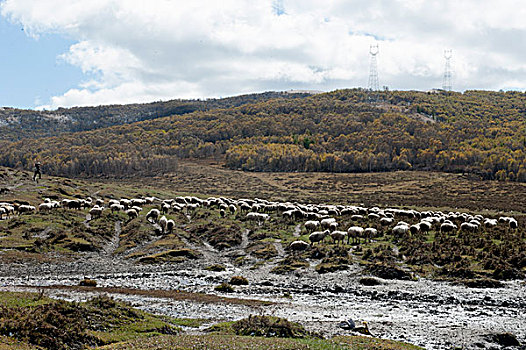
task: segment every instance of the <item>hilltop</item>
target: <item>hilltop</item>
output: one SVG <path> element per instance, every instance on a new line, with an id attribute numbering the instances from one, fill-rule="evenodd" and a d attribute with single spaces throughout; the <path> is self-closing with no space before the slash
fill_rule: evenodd
<path id="1" fill-rule="evenodd" d="M 310 96 L 307 92 L 267 92 L 263 93 L 243 95 L 217 99 L 186 99 L 179 99 L 139 104 L 115 105 L 106 105 L 91 107 L 60 108 L 56 110 L 48 111 L 26 110 L 6 107 L 0 108 L 0 140 L 16 141 L 25 138 L 37 138 L 54 136 L 69 132 L 78 132 L 147 120 L 168 116 L 181 115 L 197 111 L 204 111 L 212 109 L 236 107 L 248 103 L 277 98 L 289 99 Z"/>
<path id="2" fill-rule="evenodd" d="M 230 169 L 272 172 L 383 172 L 397 170 L 416 170 L 474 174 L 480 178 L 526 182 L 526 95 L 519 92 L 496 92 L 480 91 L 429 93 L 410 91 L 388 91 L 379 93 L 379 101 L 371 102 L 367 91 L 355 89 L 291 98 L 268 98 L 238 105 L 224 103 L 218 107 L 91 130 L 41 138 L 27 138 L 17 141 L 0 141 L 0 146 L 7 151 L 0 155 L 0 165 L 30 169 L 35 160 L 43 161 L 43 170 L 49 174 L 73 177 L 107 176 L 118 177 L 136 177 L 174 172 L 181 159 L 214 159 Z"/>

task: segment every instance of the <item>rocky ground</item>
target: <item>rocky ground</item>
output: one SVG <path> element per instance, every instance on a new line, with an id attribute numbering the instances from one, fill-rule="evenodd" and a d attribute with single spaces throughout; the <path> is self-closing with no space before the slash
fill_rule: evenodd
<path id="1" fill-rule="evenodd" d="M 175 264 L 151 265 L 135 264 L 111 254 L 112 248 L 98 253 L 87 253 L 80 259 L 69 262 L 36 264 L 26 263 L 3 265 L 0 270 L 0 285 L 2 290 L 38 290 L 42 286 L 78 285 L 85 277 L 98 281 L 97 287 L 116 287 L 146 290 L 180 290 L 222 295 L 231 298 L 242 298 L 273 301 L 269 306 L 178 300 L 145 295 L 114 293 L 115 298 L 125 300 L 142 309 L 156 313 L 177 317 L 209 319 L 202 329 L 215 322 L 242 318 L 250 314 L 274 315 L 302 323 L 310 330 L 329 336 L 350 333 L 337 325 L 344 320 L 367 321 L 373 336 L 405 341 L 430 349 L 445 349 L 456 347 L 467 349 L 497 349 L 516 340 L 526 343 L 526 287 L 523 281 L 505 282 L 505 288 L 478 289 L 422 279 L 416 281 L 376 280 L 380 285 L 366 286 L 359 282 L 363 274 L 358 264 L 349 270 L 319 275 L 312 267 L 283 276 L 270 273 L 274 263 L 265 264 L 257 268 L 236 267 L 228 263 L 232 254 L 241 254 L 242 247 L 220 253 L 208 246 L 195 247 L 204 254 L 202 259 Z M 101 290 L 73 290 L 57 287 L 45 290 L 49 296 L 71 300 L 84 300 Z M 213 288 L 235 275 L 245 276 L 250 284 L 246 286 L 236 286 L 234 293 L 220 294 Z M 226 271 L 212 272 L 204 268 L 212 264 L 224 263 Z"/>

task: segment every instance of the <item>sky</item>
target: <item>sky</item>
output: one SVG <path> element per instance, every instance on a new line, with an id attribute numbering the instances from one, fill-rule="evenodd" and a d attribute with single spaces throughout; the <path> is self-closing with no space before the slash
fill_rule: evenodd
<path id="1" fill-rule="evenodd" d="M 367 87 L 370 65 L 369 46 L 379 44 L 377 58 L 379 85 L 394 90 L 425 90 L 442 87 L 445 63 L 444 50 L 451 49 L 452 86 L 455 91 L 470 89 L 499 90 L 526 90 L 526 3 L 520 0 L 223 0 L 0 0 L 0 106 L 49 110 L 64 107 L 147 102 L 180 98 L 213 98 L 268 91 L 305 90 L 331 91 L 342 88 Z"/>

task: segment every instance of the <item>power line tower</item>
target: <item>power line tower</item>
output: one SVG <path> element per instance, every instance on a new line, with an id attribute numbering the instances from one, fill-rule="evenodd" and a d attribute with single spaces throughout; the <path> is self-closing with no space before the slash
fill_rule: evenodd
<path id="1" fill-rule="evenodd" d="M 274 0 L 273 3 L 273 9 L 274 13 L 278 16 L 285 14 L 284 6 L 283 4 L 283 0 Z"/>
<path id="2" fill-rule="evenodd" d="M 451 70 L 451 66 L 450 62 L 452 55 L 452 51 L 453 50 L 449 49 L 444 51 L 445 65 L 443 80 L 443 84 L 442 86 L 443 90 L 447 91 L 451 91 L 452 89 L 451 76 L 452 75 Z"/>
<path id="3" fill-rule="evenodd" d="M 378 77 L 377 64 L 377 60 L 376 58 L 379 51 L 378 43 L 370 46 L 370 68 L 368 84 L 368 89 L 371 94 L 370 97 L 371 100 L 376 101 L 378 98 L 379 84 Z"/>

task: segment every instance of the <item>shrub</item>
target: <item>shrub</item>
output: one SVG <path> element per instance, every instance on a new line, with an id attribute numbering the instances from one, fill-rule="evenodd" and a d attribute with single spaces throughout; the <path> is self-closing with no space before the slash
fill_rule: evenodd
<path id="1" fill-rule="evenodd" d="M 217 272 L 221 272 L 226 270 L 226 267 L 223 265 L 219 264 L 215 264 L 206 267 L 206 270 Z"/>
<path id="2" fill-rule="evenodd" d="M 215 290 L 220 292 L 229 293 L 234 292 L 234 288 L 229 284 L 225 282 L 221 284 L 214 287 Z"/>
<path id="3" fill-rule="evenodd" d="M 88 279 L 89 278 L 84 278 L 81 282 L 80 280 L 79 286 L 97 287 L 97 283 L 96 280 Z"/>
<path id="4" fill-rule="evenodd" d="M 248 318 L 242 319 L 233 323 L 232 328 L 237 335 L 252 336 L 276 337 L 291 338 L 302 338 L 306 336 L 307 332 L 302 325 L 288 321 L 287 319 L 268 316 L 254 316 L 250 315 Z"/>
<path id="5" fill-rule="evenodd" d="M 249 283 L 247 279 L 245 277 L 241 276 L 232 276 L 230 280 L 229 284 L 234 285 L 238 285 L 236 286 L 243 285 L 248 285 Z"/>

